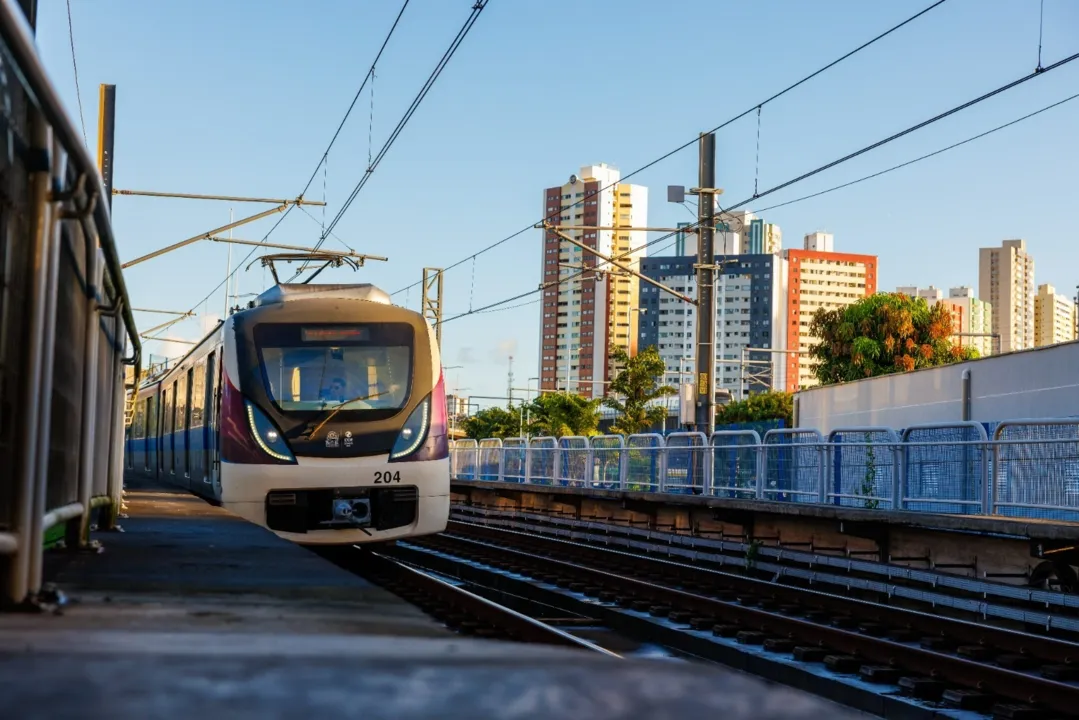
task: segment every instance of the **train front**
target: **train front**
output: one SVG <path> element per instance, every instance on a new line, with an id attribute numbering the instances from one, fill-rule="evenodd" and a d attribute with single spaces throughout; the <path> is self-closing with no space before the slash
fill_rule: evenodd
<path id="1" fill-rule="evenodd" d="M 449 473 L 446 400 L 438 349 L 429 326 L 418 313 L 388 304 L 388 296 L 371 286 L 279 286 L 261 296 L 253 308 L 231 316 L 225 334 L 225 362 L 221 402 L 221 494 L 224 507 L 297 543 L 318 545 L 366 543 L 440 532 L 446 528 L 449 510 Z"/>

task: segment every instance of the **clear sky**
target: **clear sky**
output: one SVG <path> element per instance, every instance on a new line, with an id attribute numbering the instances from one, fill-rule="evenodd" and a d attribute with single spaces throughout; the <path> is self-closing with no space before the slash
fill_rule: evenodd
<path id="1" fill-rule="evenodd" d="M 422 266 L 446 266 L 541 218 L 543 188 L 562 183 L 582 165 L 605 161 L 627 173 L 725 120 L 928 5 L 931 0 L 675 0 L 493 0 L 336 231 L 352 248 L 390 257 L 354 275 L 340 269 L 324 279 L 373 282 L 391 293 L 419 280 Z M 118 86 L 115 185 L 119 188 L 274 197 L 295 197 L 311 174 L 400 7 L 396 0 L 356 2 L 72 0 L 74 36 L 87 137 L 96 146 L 99 83 Z M 1071 296 L 1078 284 L 1079 104 L 1077 100 L 989 137 L 873 181 L 763 214 L 783 229 L 785 247 L 800 247 L 802 235 L 818 230 L 835 233 L 836 250 L 879 254 L 881 287 L 977 284 L 977 247 L 1025 237 L 1036 262 L 1036 280 Z M 1038 61 L 1038 0 L 950 0 L 907 27 L 762 110 L 759 183 L 765 189 L 1030 72 Z M 378 67 L 373 102 L 366 90 L 331 154 L 325 179 L 328 219 L 339 209 L 366 167 L 371 129 L 376 153 L 468 15 L 473 0 L 413 0 Z M 1079 92 L 1079 60 L 877 151 L 749 206 L 757 209 L 845 182 L 961 140 Z M 449 373 L 449 387 L 473 395 L 505 395 L 508 354 L 520 388 L 537 372 L 538 303 L 505 311 L 475 315 L 445 324 L 443 363 L 468 367 Z M 113 209 L 121 258 L 128 259 L 218 226 L 262 206 L 117 197 Z M 535 287 L 540 279 L 540 231 L 533 230 L 445 275 L 447 317 Z M 129 270 L 128 284 L 137 306 L 186 310 L 206 296 L 226 276 L 227 246 L 203 242 Z M 755 177 L 756 119 L 754 115 L 717 134 L 718 182 L 731 202 L 751 196 Z M 38 41 L 44 60 L 76 123 L 79 115 L 64 1 L 40 0 Z M 696 151 L 691 148 L 632 179 L 650 188 L 650 225 L 692 219 L 683 208 L 665 204 L 665 185 L 696 183 Z M 1043 66 L 1079 51 L 1079 1 L 1044 0 Z M 319 237 L 322 210 L 291 214 L 272 236 L 278 242 L 307 245 Z M 224 290 L 196 309 L 204 316 L 175 327 L 174 336 L 193 339 L 224 310 Z M 237 275 L 240 294 L 261 291 L 270 277 L 257 265 Z M 262 239 L 274 218 L 235 231 L 238 238 Z M 176 354 L 182 346 L 154 343 L 148 352 Z M 419 309 L 416 288 L 395 298 Z M 322 200 L 322 172 L 307 197 Z M 160 316 L 141 316 L 143 328 L 160 322 Z M 234 266 L 248 250 L 234 250 Z"/>

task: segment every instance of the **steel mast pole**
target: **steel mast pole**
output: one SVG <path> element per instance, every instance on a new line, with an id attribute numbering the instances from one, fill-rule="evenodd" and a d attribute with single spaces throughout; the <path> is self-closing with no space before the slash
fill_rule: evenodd
<path id="1" fill-rule="evenodd" d="M 698 235 L 697 289 L 697 375 L 696 430 L 711 435 L 714 424 L 715 382 L 714 352 L 715 342 L 715 272 L 710 267 L 715 263 L 714 236 L 715 133 L 702 133 L 699 140 Z"/>

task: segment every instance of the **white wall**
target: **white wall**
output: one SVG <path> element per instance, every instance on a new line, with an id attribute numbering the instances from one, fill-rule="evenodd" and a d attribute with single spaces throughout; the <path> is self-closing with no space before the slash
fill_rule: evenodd
<path id="1" fill-rule="evenodd" d="M 816 428 L 826 433 L 837 427 L 866 426 L 886 426 L 899 429 L 915 424 L 963 420 L 963 372 L 969 369 L 971 377 L 971 420 L 993 422 L 1008 419 L 1066 417 L 1079 416 L 1079 341 L 1053 346 L 1000 355 L 953 365 L 805 390 L 796 395 L 798 406 L 797 427 Z"/>

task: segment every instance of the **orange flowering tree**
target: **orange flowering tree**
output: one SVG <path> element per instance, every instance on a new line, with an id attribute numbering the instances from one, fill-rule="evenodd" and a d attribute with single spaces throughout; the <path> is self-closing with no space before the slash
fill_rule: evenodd
<path id="1" fill-rule="evenodd" d="M 949 307 L 940 303 L 930 306 L 923 298 L 913 298 L 901 293 L 879 293 L 837 310 L 819 309 L 813 317 L 810 332 L 821 340 L 808 351 L 815 362 L 814 372 L 821 384 L 829 384 L 953 363 L 975 358 L 979 356 L 975 348 L 957 346 L 953 337 L 953 321 Z"/>

